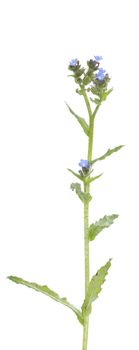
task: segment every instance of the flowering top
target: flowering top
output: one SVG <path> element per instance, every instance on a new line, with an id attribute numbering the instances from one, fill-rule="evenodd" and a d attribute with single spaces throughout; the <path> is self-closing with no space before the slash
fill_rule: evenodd
<path id="1" fill-rule="evenodd" d="M 94 55 L 91 59 L 87 60 L 87 66 L 86 68 L 81 65 L 80 61 L 76 58 L 71 59 L 68 68 L 72 73 L 69 76 L 74 78 L 75 82 L 78 86 L 76 89 L 76 91 L 79 95 L 83 95 L 83 91 L 91 92 L 94 96 L 94 97 L 90 100 L 96 104 L 100 104 L 101 102 L 106 100 L 107 97 L 112 90 L 113 89 L 108 89 L 108 83 L 110 82 L 110 78 L 106 71 L 102 68 L 101 63 L 101 59 L 102 61 L 103 57 L 99 55 Z M 86 170 L 87 172 L 87 167 Z"/>
<path id="2" fill-rule="evenodd" d="M 77 59 L 72 59 L 69 64 L 69 66 L 74 67 L 76 67 L 79 63 L 78 59 L 76 58 Z"/>
<path id="3" fill-rule="evenodd" d="M 103 81 L 105 77 L 106 73 L 106 72 L 103 68 L 99 68 L 98 72 L 96 73 L 96 77 L 99 81 Z"/>
<path id="4" fill-rule="evenodd" d="M 99 61 L 103 59 L 103 57 L 98 55 L 97 55 L 93 57 L 96 59 L 94 60 Z"/>
<path id="5" fill-rule="evenodd" d="M 86 169 L 87 170 L 89 170 L 90 166 L 90 164 L 88 160 L 81 159 L 79 163 L 79 166 Z"/>

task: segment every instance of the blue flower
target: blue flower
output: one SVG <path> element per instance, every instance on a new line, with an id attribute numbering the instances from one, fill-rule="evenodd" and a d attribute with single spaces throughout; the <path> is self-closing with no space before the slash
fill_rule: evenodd
<path id="1" fill-rule="evenodd" d="M 79 166 L 88 170 L 89 170 L 90 166 L 90 164 L 88 160 L 81 159 L 79 163 Z"/>
<path id="2" fill-rule="evenodd" d="M 94 60 L 99 61 L 103 59 L 103 57 L 98 55 L 97 55 L 93 57 L 96 59 Z"/>
<path id="3" fill-rule="evenodd" d="M 96 73 L 96 77 L 99 81 L 103 81 L 104 80 L 106 71 L 102 68 L 99 68 L 98 72 Z"/>
<path id="4" fill-rule="evenodd" d="M 74 67 L 76 67 L 79 63 L 78 59 L 76 58 L 77 59 L 72 59 L 69 64 L 69 66 Z"/>
<path id="5" fill-rule="evenodd" d="M 101 74 L 106 72 L 107 71 L 102 68 L 99 68 L 99 73 L 101 73 Z"/>

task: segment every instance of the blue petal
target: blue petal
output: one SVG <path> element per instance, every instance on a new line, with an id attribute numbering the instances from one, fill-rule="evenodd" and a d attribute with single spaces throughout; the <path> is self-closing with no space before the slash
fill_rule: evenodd
<path id="1" fill-rule="evenodd" d="M 105 75 L 103 74 L 98 74 L 100 73 L 96 74 L 96 78 L 100 81 L 103 81 L 105 77 Z"/>
<path id="2" fill-rule="evenodd" d="M 88 160 L 81 159 L 79 163 L 79 165 L 80 167 L 89 169 L 90 165 L 88 161 Z"/>
<path id="3" fill-rule="evenodd" d="M 69 65 L 74 67 L 78 65 L 78 59 L 76 58 L 77 59 L 72 59 L 69 64 Z"/>
<path id="4" fill-rule="evenodd" d="M 104 58 L 101 56 L 97 55 L 93 57 L 98 61 L 102 60 Z"/>
<path id="5" fill-rule="evenodd" d="M 99 73 L 105 73 L 107 71 L 103 69 L 104 68 L 99 68 Z"/>
<path id="6" fill-rule="evenodd" d="M 101 81 L 103 81 L 105 77 L 106 73 L 106 69 L 105 71 L 103 68 L 99 68 L 97 73 L 96 74 L 96 78 Z"/>

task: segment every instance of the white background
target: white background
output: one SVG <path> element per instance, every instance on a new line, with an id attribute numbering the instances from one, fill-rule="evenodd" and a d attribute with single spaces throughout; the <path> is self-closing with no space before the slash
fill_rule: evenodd
<path id="1" fill-rule="evenodd" d="M 93 192 L 94 205 L 90 210 L 90 222 L 94 221 L 106 214 L 119 213 L 120 217 L 117 222 L 91 243 L 91 275 L 112 256 L 112 267 L 99 299 L 95 303 L 91 317 L 88 350 L 113 349 L 139 349 L 138 332 L 139 315 L 138 298 L 139 293 L 138 278 L 138 247 L 139 243 L 138 232 L 138 200 L 139 192 L 138 181 L 139 177 L 138 162 L 139 135 L 138 80 L 138 18 L 137 1 L 68 1 L 61 1 L 1 0 L 0 5 L 0 157 L 0 334 L 0 349 L 5 350 L 56 349 L 81 350 L 82 336 L 82 328 L 71 311 L 41 294 L 22 286 L 17 285 L 7 280 L 6 276 L 13 274 L 28 280 L 48 285 L 62 296 L 67 296 L 69 300 L 79 307 L 82 303 L 84 295 L 83 252 L 83 206 L 70 189 L 70 183 L 75 180 L 65 169 L 69 167 L 77 171 L 80 158 L 86 158 L 86 137 L 66 108 L 64 101 L 68 102 L 77 112 L 86 117 L 86 113 L 82 98 L 76 94 L 74 82 L 67 76 L 68 72 L 67 67 L 70 59 L 78 57 L 83 64 L 95 54 L 103 55 L 104 60 L 103 64 L 112 78 L 111 85 L 115 88 L 98 114 L 95 127 L 94 156 L 100 156 L 110 147 L 125 144 L 125 148 L 96 166 L 95 174 L 104 171 L 104 176 L 94 183 Z"/>

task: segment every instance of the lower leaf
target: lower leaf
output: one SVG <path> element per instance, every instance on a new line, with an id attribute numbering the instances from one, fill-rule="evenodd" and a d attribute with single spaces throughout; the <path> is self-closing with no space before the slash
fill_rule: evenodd
<path id="1" fill-rule="evenodd" d="M 13 276 L 8 276 L 7 278 L 12 281 L 18 284 L 21 284 L 33 289 L 44 294 L 48 296 L 54 300 L 66 306 L 72 310 L 76 315 L 80 323 L 83 325 L 84 321 L 81 311 L 77 309 L 74 305 L 70 304 L 64 296 L 62 299 L 59 295 L 49 288 L 48 287 L 47 285 L 38 285 L 37 283 L 31 282 L 26 281 L 19 277 Z"/>
<path id="2" fill-rule="evenodd" d="M 111 265 L 111 258 L 108 262 L 97 271 L 96 275 L 93 276 L 89 284 L 87 293 L 86 297 L 82 306 L 82 312 L 83 316 L 84 316 L 88 315 L 91 311 L 91 306 L 92 302 L 96 300 L 97 299 L 100 292 L 101 292 L 101 288 L 104 282 L 105 282 L 105 278 Z"/>

